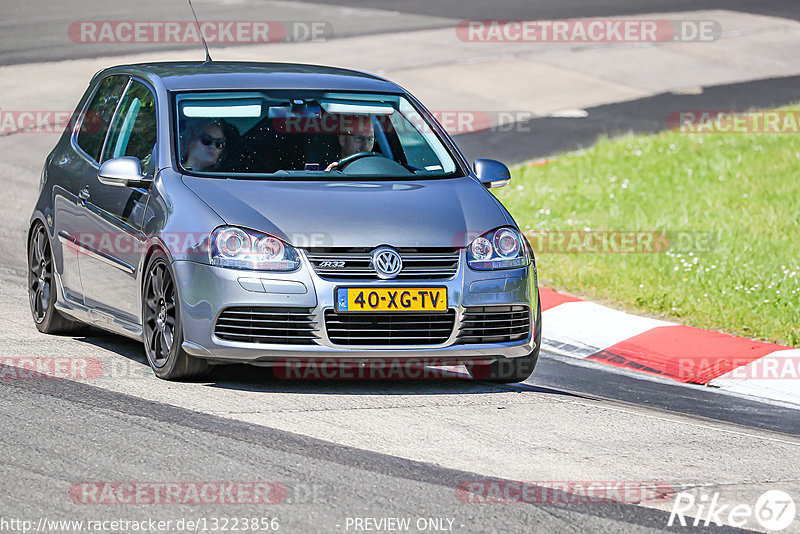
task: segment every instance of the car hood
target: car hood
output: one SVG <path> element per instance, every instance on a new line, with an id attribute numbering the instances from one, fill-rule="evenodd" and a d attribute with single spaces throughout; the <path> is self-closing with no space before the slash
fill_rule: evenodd
<path id="1" fill-rule="evenodd" d="M 415 181 L 296 182 L 206 178 L 183 176 L 183 182 L 230 225 L 245 227 L 274 235 L 297 247 L 374 247 L 381 245 L 400 247 L 465 247 L 477 236 L 497 227 L 511 223 L 504 210 L 488 191 L 473 178 L 461 178 Z"/>

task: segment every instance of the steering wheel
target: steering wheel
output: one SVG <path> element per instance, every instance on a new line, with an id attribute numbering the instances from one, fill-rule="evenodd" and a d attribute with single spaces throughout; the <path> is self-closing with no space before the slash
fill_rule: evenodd
<path id="1" fill-rule="evenodd" d="M 390 159 L 380 153 L 372 152 L 359 152 L 348 156 L 344 158 L 339 161 L 336 170 L 342 171 L 346 167 L 352 163 L 367 157 L 381 157 L 386 159 Z"/>

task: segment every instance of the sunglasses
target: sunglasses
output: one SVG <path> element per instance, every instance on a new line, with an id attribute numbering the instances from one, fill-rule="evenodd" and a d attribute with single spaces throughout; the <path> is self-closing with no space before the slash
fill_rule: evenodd
<path id="1" fill-rule="evenodd" d="M 213 143 L 216 148 L 222 150 L 225 146 L 225 138 L 221 139 L 215 138 L 209 135 L 202 135 L 200 138 L 201 143 L 205 146 L 209 146 Z"/>

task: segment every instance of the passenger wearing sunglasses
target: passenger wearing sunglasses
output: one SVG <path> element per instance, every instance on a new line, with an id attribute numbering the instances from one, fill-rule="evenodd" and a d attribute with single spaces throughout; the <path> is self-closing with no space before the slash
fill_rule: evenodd
<path id="1" fill-rule="evenodd" d="M 226 146 L 225 130 L 221 120 L 208 120 L 191 124 L 181 136 L 181 163 L 186 170 L 202 171 L 217 171 Z"/>
<path id="2" fill-rule="evenodd" d="M 374 129 L 369 116 L 361 115 L 353 115 L 351 116 L 343 116 L 340 121 L 341 127 L 341 132 L 338 137 L 339 142 L 341 149 L 340 156 L 340 160 L 357 153 L 362 152 L 371 152 L 373 148 L 375 138 L 374 133 Z M 334 170 L 338 165 L 338 161 L 329 165 L 326 169 L 326 171 Z"/>

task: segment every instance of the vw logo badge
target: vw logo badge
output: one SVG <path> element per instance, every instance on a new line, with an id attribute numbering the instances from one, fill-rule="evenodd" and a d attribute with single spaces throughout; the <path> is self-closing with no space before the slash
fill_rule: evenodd
<path id="1" fill-rule="evenodd" d="M 402 268 L 402 260 L 398 252 L 391 248 L 387 247 L 380 247 L 371 253 L 372 263 L 379 278 L 384 279 L 390 279 L 395 278 Z"/>

